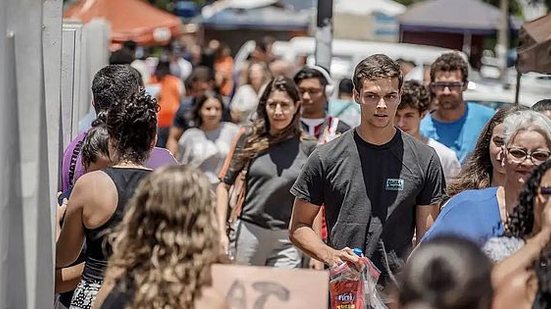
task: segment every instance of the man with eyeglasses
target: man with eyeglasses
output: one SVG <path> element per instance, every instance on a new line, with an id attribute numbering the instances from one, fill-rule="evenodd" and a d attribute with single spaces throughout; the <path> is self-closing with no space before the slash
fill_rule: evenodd
<path id="1" fill-rule="evenodd" d="M 320 144 L 328 142 L 351 128 L 337 117 L 333 117 L 327 114 L 328 100 L 334 91 L 335 86 L 328 72 L 324 68 L 317 66 L 305 66 L 294 76 L 294 80 L 299 89 L 302 101 L 302 108 L 301 121 L 305 132 L 309 135 L 316 138 Z"/>
<path id="2" fill-rule="evenodd" d="M 431 66 L 430 73 L 431 82 L 430 87 L 436 102 L 436 110 L 424 118 L 421 123 L 421 133 L 428 138 L 432 138 L 455 151 L 459 160 L 463 164 L 469 155 L 473 151 L 481 131 L 494 113 L 492 109 L 478 104 L 463 102 L 463 92 L 467 89 L 468 81 L 468 66 L 466 62 L 457 52 L 442 54 Z"/>
<path id="3" fill-rule="evenodd" d="M 385 55 L 377 54 L 364 59 L 356 66 L 353 77 L 355 102 L 361 107 L 361 122 L 359 126 L 342 134 L 339 138 L 317 147 L 310 156 L 290 191 L 295 197 L 290 229 L 290 240 L 305 253 L 331 267 L 346 261 L 357 263 L 358 259 L 351 248 L 359 248 L 382 272 L 378 283 L 386 288 L 396 283 L 394 274 L 400 271 L 412 247 L 412 239 L 415 231 L 420 239 L 435 219 L 438 209 L 437 204 L 441 198 L 445 185 L 444 175 L 438 156 L 432 148 L 394 127 L 394 118 L 400 101 L 403 79 L 399 64 Z M 313 224 L 322 204 L 325 208 L 328 230 L 327 245 L 316 233 Z"/>

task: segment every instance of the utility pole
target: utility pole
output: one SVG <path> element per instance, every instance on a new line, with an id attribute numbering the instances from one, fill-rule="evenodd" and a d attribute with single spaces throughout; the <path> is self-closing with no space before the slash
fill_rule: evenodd
<path id="1" fill-rule="evenodd" d="M 333 22 L 332 24 L 333 12 L 333 0 L 318 0 L 317 11 L 317 18 L 315 38 L 316 39 L 315 58 L 316 64 L 330 70 L 332 54 Z"/>
<path id="2" fill-rule="evenodd" d="M 498 32 L 497 42 L 496 47 L 496 55 L 498 59 L 500 66 L 501 77 L 501 81 L 505 83 L 507 80 L 507 56 L 509 44 L 509 0 L 500 0 L 500 4 L 501 16 Z"/>

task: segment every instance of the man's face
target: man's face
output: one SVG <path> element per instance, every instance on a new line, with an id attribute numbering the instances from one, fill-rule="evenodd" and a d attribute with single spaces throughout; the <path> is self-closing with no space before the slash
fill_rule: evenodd
<path id="1" fill-rule="evenodd" d="M 422 114 L 416 109 L 408 106 L 404 108 L 397 110 L 396 115 L 393 123 L 403 131 L 415 137 L 417 137 L 419 130 L 421 120 L 424 114 Z"/>
<path id="2" fill-rule="evenodd" d="M 462 93 L 466 89 L 466 85 L 463 81 L 463 78 L 461 70 L 455 70 L 453 71 L 437 71 L 435 74 L 435 78 L 431 85 L 431 91 L 435 94 L 439 109 L 446 110 L 457 110 L 463 103 Z"/>
<path id="3" fill-rule="evenodd" d="M 395 114 L 400 101 L 400 94 L 398 78 L 391 78 L 389 77 L 372 80 L 362 80 L 362 87 L 359 91 L 355 91 L 356 100 L 359 104 L 360 102 L 362 122 L 373 128 L 385 128 L 394 125 Z"/>
<path id="4" fill-rule="evenodd" d="M 201 81 L 197 81 L 192 84 L 192 91 L 191 95 L 197 98 L 205 94 L 205 92 L 213 90 L 213 86 L 212 82 Z"/>
<path id="5" fill-rule="evenodd" d="M 323 117 L 325 109 L 325 105 L 327 101 L 325 94 L 324 88 L 318 78 L 307 78 L 299 82 L 298 86 L 302 100 L 302 115 L 306 117 L 313 116 L 318 116 Z"/>

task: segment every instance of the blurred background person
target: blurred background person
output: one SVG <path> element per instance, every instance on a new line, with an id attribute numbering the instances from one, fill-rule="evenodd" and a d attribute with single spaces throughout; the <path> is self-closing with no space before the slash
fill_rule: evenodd
<path id="1" fill-rule="evenodd" d="M 180 102 L 185 92 L 185 91 L 182 81 L 177 77 L 170 73 L 170 63 L 166 60 L 161 60 L 157 65 L 155 72 L 150 81 L 154 85 L 158 85 L 159 89 L 157 96 L 160 108 L 158 115 L 158 122 L 157 147 L 166 147 L 169 131 L 177 111 L 180 106 Z"/>
<path id="2" fill-rule="evenodd" d="M 238 130 L 238 126 L 232 123 L 222 121 L 224 107 L 222 95 L 207 92 L 198 99 L 193 111 L 197 127 L 186 130 L 179 141 L 178 160 L 183 164 L 188 164 L 198 168 L 206 174 L 212 184 L 215 185 L 219 183 L 218 175 L 226 157 L 228 155 L 232 141 Z"/>
<path id="3" fill-rule="evenodd" d="M 420 309 L 489 309 L 492 303 L 493 291 L 491 279 L 491 262 L 481 251 L 476 244 L 464 239 L 453 237 L 438 237 L 422 245 L 414 251 L 408 260 L 400 277 L 399 284 L 399 308 Z"/>
<path id="4" fill-rule="evenodd" d="M 93 307 L 98 308 L 226 308 L 223 297 L 212 289 L 211 265 L 221 261 L 219 239 L 219 227 L 215 218 L 215 204 L 209 181 L 201 172 L 189 166 L 172 166 L 155 171 L 139 185 L 134 196 L 130 201 L 121 223 L 111 236 L 113 253 L 109 260 L 105 281 Z"/>
<path id="5" fill-rule="evenodd" d="M 198 66 L 193 71 L 189 78 L 186 81 L 186 88 L 190 91 L 186 91 L 187 98 L 184 98 L 177 110 L 171 127 L 170 127 L 168 139 L 165 147 L 174 154 L 177 154 L 178 150 L 178 142 L 185 130 L 195 126 L 195 120 L 193 116 L 193 109 L 196 103 L 196 99 L 208 91 L 214 91 L 214 78 L 212 72 L 208 67 Z"/>
<path id="6" fill-rule="evenodd" d="M 327 114 L 328 102 L 335 89 L 334 83 L 326 69 L 318 66 L 304 66 L 294 77 L 294 81 L 299 89 L 302 101 L 301 122 L 303 129 L 308 135 L 317 139 L 319 143 L 325 143 L 331 140 L 350 129 L 350 126 L 342 121 L 338 117 L 333 117 Z"/>
<path id="7" fill-rule="evenodd" d="M 232 76 L 233 71 L 234 67 L 233 59 L 231 55 L 231 50 L 227 44 L 214 41 L 218 43 L 213 45 L 214 52 L 214 62 L 213 66 L 214 70 L 216 87 L 221 95 L 225 96 L 230 96 L 234 89 L 234 82 Z"/>
<path id="8" fill-rule="evenodd" d="M 499 109 L 485 126 L 480 135 L 474 150 L 456 179 L 448 184 L 446 192 L 449 199 L 457 194 L 467 190 L 480 189 L 502 186 L 505 184 L 505 170 L 502 164 L 504 139 L 504 131 L 505 127 L 503 123 L 506 116 L 521 110 L 527 110 L 522 106 L 512 106 L 510 107 L 503 107 Z"/>
<path id="9" fill-rule="evenodd" d="M 337 99 L 330 99 L 328 105 L 328 114 L 332 116 L 340 119 L 350 126 L 352 127 L 356 127 L 360 124 L 361 120 L 360 106 L 356 102 L 353 97 L 353 84 L 351 78 L 344 78 L 339 82 L 338 89 Z"/>
<path id="10" fill-rule="evenodd" d="M 289 268 L 300 268 L 302 255 L 298 249 L 290 243 L 288 230 L 294 198 L 289 191 L 299 174 L 303 166 L 316 144 L 316 140 L 308 139 L 301 129 L 300 120 L 301 101 L 298 89 L 292 80 L 282 76 L 277 76 L 269 83 L 261 97 L 257 109 L 257 116 L 251 127 L 247 127 L 238 137 L 235 148 L 229 154 L 220 174 L 221 182 L 217 188 L 218 219 L 221 226 L 225 226 L 228 209 L 228 190 L 234 183 L 242 170 L 246 168 L 245 195 L 242 211 L 237 222 L 235 246 L 235 259 L 237 263 L 258 266 L 271 266 Z M 225 231 L 221 231 L 221 238 L 226 248 L 229 241 Z"/>
<path id="11" fill-rule="evenodd" d="M 503 186 L 476 190 L 468 190 L 458 194 L 448 201 L 432 226 L 427 232 L 422 242 L 440 235 L 452 234 L 467 238 L 477 243 L 482 247 L 489 238 L 504 235 L 504 224 L 517 205 L 520 192 L 535 167 L 545 162 L 551 155 L 551 120 L 539 113 L 529 110 L 525 110 L 508 115 L 503 122 L 505 126 L 503 153 L 503 163 L 505 170 L 505 182 Z"/>
<path id="12" fill-rule="evenodd" d="M 233 122 L 241 124 L 247 124 L 252 120 L 251 117 L 258 105 L 258 101 L 267 84 L 271 80 L 271 75 L 266 65 L 261 62 L 251 62 L 244 73 L 244 77 L 230 103 L 231 115 Z"/>
<path id="13" fill-rule="evenodd" d="M 468 82 L 468 64 L 459 54 L 459 53 L 445 53 L 435 60 L 431 67 L 430 73 L 431 79 L 430 89 L 434 94 L 437 105 L 435 110 L 424 118 L 421 123 L 421 134 L 434 139 L 455 151 L 459 161 L 463 164 L 473 150 L 477 139 L 483 128 L 494 113 L 494 109 L 477 104 L 464 102 L 463 93 L 467 88 Z"/>
<path id="14" fill-rule="evenodd" d="M 155 144 L 158 105 L 155 99 L 149 96 L 143 90 L 138 94 L 133 95 L 129 98 L 117 101 L 108 112 L 106 123 L 109 136 L 109 153 L 113 166 L 83 175 L 76 183 L 68 202 L 66 215 L 56 245 L 56 268 L 66 267 L 75 261 L 81 251 L 84 241 L 86 241 L 85 263 L 82 278 L 75 291 L 72 299 L 70 308 L 90 308 L 103 282 L 108 259 L 111 253 L 111 248 L 103 245 L 107 231 L 117 226 L 122 219 L 127 202 L 133 194 L 140 181 L 152 171 L 143 165 Z"/>
<path id="15" fill-rule="evenodd" d="M 421 141 L 435 150 L 440 160 L 446 180 L 447 184 L 458 175 L 461 169 L 461 166 L 456 156 L 455 152 L 432 138 L 427 138 L 420 133 L 420 125 L 421 121 L 426 114 L 430 105 L 430 93 L 427 88 L 416 81 L 405 81 L 402 87 L 402 94 L 400 103 L 399 103 L 395 118 L 395 123 L 397 127 Z"/>

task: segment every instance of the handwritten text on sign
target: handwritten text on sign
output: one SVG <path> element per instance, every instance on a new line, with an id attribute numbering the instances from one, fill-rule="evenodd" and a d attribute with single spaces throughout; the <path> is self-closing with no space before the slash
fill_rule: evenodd
<path id="1" fill-rule="evenodd" d="M 317 271 L 301 269 L 282 269 L 266 267 L 258 267 L 231 265 L 214 265 L 212 270 L 213 274 L 213 287 L 225 297 L 231 309 L 247 309 L 298 308 L 303 309 L 305 304 L 308 304 L 308 308 L 327 308 L 328 300 L 328 273 L 324 271 Z"/>

